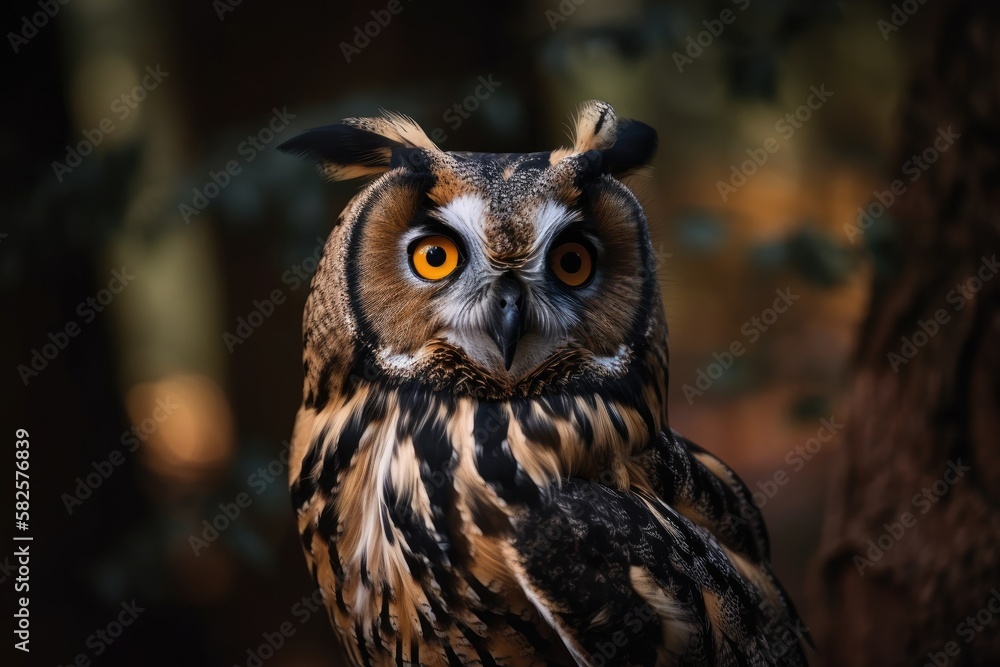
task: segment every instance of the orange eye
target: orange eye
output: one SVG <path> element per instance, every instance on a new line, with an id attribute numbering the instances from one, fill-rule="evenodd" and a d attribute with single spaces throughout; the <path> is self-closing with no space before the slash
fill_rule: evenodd
<path id="1" fill-rule="evenodd" d="M 552 271 L 560 281 L 571 287 L 580 287 L 587 283 L 593 275 L 594 263 L 592 250 L 588 246 L 576 241 L 560 243 L 551 252 L 549 256 L 549 264 Z"/>
<path id="2" fill-rule="evenodd" d="M 426 280 L 435 281 L 443 279 L 452 273 L 458 266 L 460 255 L 458 248 L 452 240 L 442 235 L 433 235 L 419 239 L 411 245 L 410 256 L 412 269 L 418 276 Z"/>

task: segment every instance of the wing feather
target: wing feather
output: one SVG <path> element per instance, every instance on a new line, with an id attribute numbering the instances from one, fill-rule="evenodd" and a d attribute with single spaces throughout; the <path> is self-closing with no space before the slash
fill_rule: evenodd
<path id="1" fill-rule="evenodd" d="M 693 665 L 714 664 L 771 665 L 806 665 L 796 638 L 781 642 L 783 614 L 773 612 L 764 592 L 742 575 L 714 536 L 660 500 L 637 489 L 622 491 L 581 479 L 567 479 L 516 522 L 514 543 L 516 575 L 529 599 L 557 630 L 579 664 Z"/>

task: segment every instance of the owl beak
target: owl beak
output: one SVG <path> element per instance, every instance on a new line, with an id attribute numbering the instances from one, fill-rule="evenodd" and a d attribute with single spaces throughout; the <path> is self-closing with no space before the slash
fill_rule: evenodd
<path id="1" fill-rule="evenodd" d="M 511 278 L 502 278 L 495 287 L 494 296 L 499 316 L 494 322 L 494 329 L 491 336 L 503 356 L 506 371 L 510 369 L 515 355 L 517 343 L 522 333 L 521 318 L 521 310 L 524 300 L 521 286 Z"/>

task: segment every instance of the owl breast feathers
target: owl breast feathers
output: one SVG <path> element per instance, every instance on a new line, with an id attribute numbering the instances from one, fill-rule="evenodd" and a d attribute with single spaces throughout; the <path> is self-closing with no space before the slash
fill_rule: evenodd
<path id="1" fill-rule="evenodd" d="M 668 336 L 643 209 L 620 179 L 647 164 L 656 149 L 656 132 L 640 122 L 618 119 L 611 105 L 594 101 L 580 107 L 573 148 L 526 154 L 443 152 L 407 117 L 356 118 L 306 132 L 281 148 L 316 158 L 329 179 L 375 178 L 345 209 L 330 236 L 308 297 L 304 319 L 304 397 L 294 430 L 290 471 L 291 493 L 307 560 L 349 658 L 357 665 L 803 665 L 805 631 L 770 567 L 766 528 L 743 483 L 718 459 L 672 431 L 667 421 Z"/>

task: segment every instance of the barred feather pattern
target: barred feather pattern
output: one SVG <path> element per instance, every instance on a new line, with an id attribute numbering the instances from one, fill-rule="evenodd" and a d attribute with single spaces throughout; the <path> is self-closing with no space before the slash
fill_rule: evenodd
<path id="1" fill-rule="evenodd" d="M 315 129 L 284 144 L 290 152 L 315 156 L 335 179 L 383 174 L 348 204 L 331 234 L 308 296 L 304 321 L 304 400 L 296 420 L 289 463 L 291 494 L 306 559 L 348 656 L 354 665 L 806 665 L 801 643 L 809 637 L 771 569 L 766 528 L 742 481 L 717 458 L 671 430 L 667 416 L 668 355 L 666 326 L 644 213 L 620 178 L 647 164 L 656 148 L 655 131 L 636 121 L 619 121 L 610 105 L 591 101 L 578 114 L 573 148 L 526 154 L 442 153 L 410 119 L 392 115 Z M 409 240 L 428 233 L 451 235 L 466 246 L 470 268 L 433 285 L 415 280 L 405 258 Z M 584 234 L 599 254 L 596 287 L 570 292 L 554 283 L 545 256 L 563 233 Z M 514 275 L 523 290 L 524 319 L 517 355 L 508 364 L 488 337 L 494 285 Z"/>
<path id="2" fill-rule="evenodd" d="M 332 618 L 356 664 L 468 664 L 805 665 L 798 640 L 805 634 L 769 568 L 766 530 L 742 483 L 720 461 L 661 425 L 636 397 L 656 390 L 656 381 L 639 362 L 630 371 L 636 396 L 605 392 L 577 395 L 554 394 L 492 402 L 437 393 L 420 386 L 360 380 L 360 372 L 323 406 L 303 407 L 295 437 L 305 453 L 291 487 L 304 547 L 314 576 L 326 595 Z"/>

